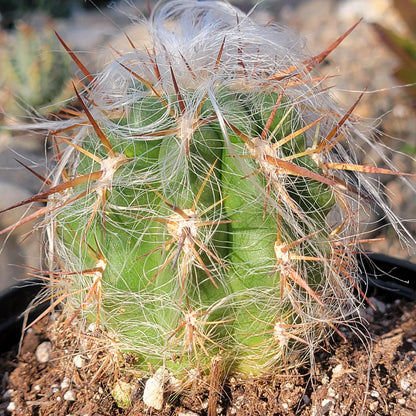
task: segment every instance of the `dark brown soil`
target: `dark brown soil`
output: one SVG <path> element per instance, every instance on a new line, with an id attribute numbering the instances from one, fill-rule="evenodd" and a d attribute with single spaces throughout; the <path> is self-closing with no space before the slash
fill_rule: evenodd
<path id="1" fill-rule="evenodd" d="M 0 370 L 9 371 L 11 375 L 3 377 L 3 388 L 13 390 L 6 393 L 0 406 L 0 413 L 7 414 L 6 407 L 12 402 L 15 410 L 10 413 L 17 416 L 40 415 L 72 416 L 171 415 L 184 416 L 207 415 L 241 416 L 250 415 L 290 415 L 313 416 L 325 415 L 338 416 L 346 415 L 409 416 L 416 414 L 416 306 L 414 302 L 396 301 L 392 304 L 384 304 L 386 311 L 366 315 L 370 321 L 366 328 L 373 338 L 372 342 L 357 335 L 360 331 L 342 330 L 348 341 L 333 339 L 331 352 L 327 347 L 317 354 L 315 374 L 311 375 L 306 367 L 283 374 L 249 380 L 242 380 L 232 376 L 223 380 L 220 394 L 212 390 L 210 401 L 210 380 L 202 378 L 187 389 L 180 392 L 166 391 L 164 408 L 160 411 L 148 408 L 141 399 L 145 382 L 128 366 L 119 369 L 116 378 L 108 376 L 115 369 L 111 360 L 111 350 L 104 351 L 91 349 L 95 334 L 83 341 L 71 330 L 66 329 L 65 337 L 49 331 L 45 321 L 38 324 L 25 337 L 19 360 L 10 353 L 3 356 Z M 124 409 L 119 408 L 111 396 L 111 390 L 116 379 L 128 382 L 134 385 L 131 405 Z M 45 340 L 52 341 L 52 351 L 49 361 L 45 364 L 39 363 L 35 355 L 36 347 Z M 84 352 L 85 365 L 78 369 L 74 364 L 73 356 L 82 353 L 81 346 L 94 352 L 88 356 Z M 90 383 L 101 367 L 105 370 L 95 383 Z M 65 377 L 71 380 L 70 385 L 61 387 Z M 74 400 L 69 400 L 65 393 L 72 391 Z M 80 350 L 74 351 L 70 344 L 79 345 Z"/>

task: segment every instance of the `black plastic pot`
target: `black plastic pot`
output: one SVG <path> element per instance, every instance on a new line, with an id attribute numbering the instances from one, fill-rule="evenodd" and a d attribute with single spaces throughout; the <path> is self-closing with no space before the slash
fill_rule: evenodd
<path id="1" fill-rule="evenodd" d="M 376 253 L 371 253 L 366 255 L 360 255 L 359 260 L 364 290 L 369 296 L 382 297 L 389 301 L 402 298 L 409 300 L 416 300 L 416 264 L 408 261 Z"/>
<path id="2" fill-rule="evenodd" d="M 29 279 L 18 283 L 17 285 L 7 290 L 0 295 L 0 352 L 6 351 L 18 343 L 21 336 L 24 319 L 24 314 L 28 309 L 34 299 L 44 287 L 44 282 L 40 279 Z M 38 306 L 32 309 L 28 316 L 29 322 L 38 316 L 49 306 L 45 303 Z"/>
<path id="3" fill-rule="evenodd" d="M 360 274 L 362 275 L 363 289 L 369 296 L 380 297 L 389 301 L 402 298 L 409 300 L 416 300 L 416 264 L 403 260 L 380 254 L 373 253 L 359 256 L 360 268 Z M 23 315 L 33 300 L 43 287 L 42 281 L 34 279 L 22 282 L 4 293 L 0 296 L 0 306 L 1 310 L 0 319 L 0 352 L 6 351 L 18 343 L 21 335 L 23 323 Z M 28 323 L 48 307 L 47 301 L 32 310 L 28 318 Z"/>

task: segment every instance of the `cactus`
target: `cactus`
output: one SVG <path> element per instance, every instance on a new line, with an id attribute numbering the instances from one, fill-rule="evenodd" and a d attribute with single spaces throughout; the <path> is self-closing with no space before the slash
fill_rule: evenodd
<path id="1" fill-rule="evenodd" d="M 85 91 L 75 90 L 82 109 L 69 120 L 51 124 L 57 152 L 57 163 L 45 190 L 18 205 L 47 200 L 47 205 L 34 211 L 15 226 L 42 216 L 48 239 L 49 277 L 55 298 L 47 313 L 60 302 L 65 302 L 66 326 L 78 321 L 83 326 L 93 322 L 112 339 L 121 351 L 135 354 L 137 367 L 146 374 L 149 364 L 154 368 L 165 366 L 178 377 L 186 377 L 192 369 L 207 370 L 213 358 L 221 356 L 222 365 L 230 371 L 246 375 L 255 375 L 303 363 L 336 328 L 355 319 L 357 307 L 366 297 L 360 290 L 356 255 L 360 241 L 358 227 L 362 205 L 380 205 L 394 224 L 398 224 L 368 174 L 402 175 L 397 171 L 358 164 L 352 147 L 370 141 L 356 126 L 351 114 L 359 99 L 345 112 L 333 103 L 323 78 L 313 75 L 313 69 L 354 29 L 355 25 L 321 54 L 311 58 L 304 55 L 298 37 L 271 25 L 262 27 L 227 3 L 213 1 L 199 2 L 191 0 L 160 3 L 154 10 L 149 24 L 154 46 L 141 52 L 130 39 L 132 51 L 121 54 L 94 78 L 63 42 L 90 82 Z"/>
<path id="2" fill-rule="evenodd" d="M 67 54 L 57 51 L 60 45 L 52 29 L 44 29 L 42 33 L 36 33 L 32 27 L 20 21 L 13 35 L 3 31 L 0 35 L 0 110 L 10 116 L 46 115 L 62 106 L 62 101 L 70 99 L 73 95 L 73 89 L 69 80 L 73 69 L 70 58 Z"/>

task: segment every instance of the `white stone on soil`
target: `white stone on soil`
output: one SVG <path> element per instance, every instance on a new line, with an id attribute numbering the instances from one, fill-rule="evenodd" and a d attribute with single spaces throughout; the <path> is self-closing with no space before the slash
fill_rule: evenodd
<path id="1" fill-rule="evenodd" d="M 63 399 L 66 401 L 75 401 L 76 399 L 76 394 L 73 390 L 69 390 L 64 394 Z"/>
<path id="2" fill-rule="evenodd" d="M 35 354 L 36 358 L 39 363 L 46 363 L 49 361 L 51 352 L 52 350 L 52 343 L 48 341 L 42 342 L 44 343 L 39 344 L 36 350 Z"/>
<path id="3" fill-rule="evenodd" d="M 161 410 L 163 406 L 163 401 L 164 385 L 169 376 L 169 374 L 167 370 L 163 368 L 159 368 L 153 376 L 148 379 L 145 385 L 143 396 L 143 400 L 146 405 L 154 408 L 157 410 Z"/>
<path id="4" fill-rule="evenodd" d="M 93 333 L 97 331 L 99 329 L 99 325 L 96 324 L 96 323 L 92 323 L 88 326 L 87 331 Z"/>
<path id="5" fill-rule="evenodd" d="M 81 368 L 84 367 L 85 363 L 85 359 L 80 355 L 76 355 L 75 357 L 74 355 L 73 361 L 75 365 L 77 368 Z"/>
<path id="6" fill-rule="evenodd" d="M 409 390 L 412 384 L 410 381 L 404 378 L 400 380 L 400 386 L 402 390 L 407 391 Z"/>
<path id="7" fill-rule="evenodd" d="M 13 389 L 9 389 L 5 391 L 2 397 L 3 402 L 4 401 L 7 401 L 11 399 L 12 398 L 12 394 L 14 391 Z"/>
<path id="8" fill-rule="evenodd" d="M 8 405 L 6 410 L 9 412 L 12 412 L 16 410 L 16 406 L 14 402 L 12 400 Z"/>
<path id="9" fill-rule="evenodd" d="M 335 404 L 333 400 L 329 399 L 324 399 L 321 404 L 321 410 L 322 414 L 326 414 L 333 408 Z"/>
<path id="10" fill-rule="evenodd" d="M 63 381 L 62 381 L 60 386 L 61 390 L 63 390 L 70 387 L 71 385 L 71 379 L 68 377 L 64 377 Z"/>
<path id="11" fill-rule="evenodd" d="M 343 367 L 342 364 L 339 364 L 335 366 L 332 370 L 332 374 L 335 375 L 336 375 L 342 372 L 343 371 Z"/>
<path id="12" fill-rule="evenodd" d="M 376 398 L 380 397 L 380 393 L 378 391 L 372 390 L 370 392 L 370 396 L 374 398 Z"/>

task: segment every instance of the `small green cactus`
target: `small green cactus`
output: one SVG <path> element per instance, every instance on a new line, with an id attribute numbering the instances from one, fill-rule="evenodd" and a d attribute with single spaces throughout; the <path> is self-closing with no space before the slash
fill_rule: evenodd
<path id="1" fill-rule="evenodd" d="M 73 70 L 72 61 L 68 55 L 59 50 L 59 42 L 53 30 L 45 29 L 40 33 L 36 33 L 32 27 L 20 21 L 13 35 L 4 31 L 0 33 L 0 112 L 13 116 L 45 115 L 56 110 L 63 105 L 63 101 L 70 99 L 73 95 L 73 90 L 70 79 Z"/>
<path id="2" fill-rule="evenodd" d="M 195 368 L 205 372 L 218 353 L 228 370 L 245 375 L 255 375 L 303 363 L 338 325 L 351 321 L 364 295 L 360 291 L 356 257 L 361 205 L 380 205 L 394 224 L 398 223 L 367 174 L 401 174 L 395 171 L 360 165 L 354 155 L 353 146 L 368 139 L 356 128 L 350 115 L 356 104 L 342 112 L 332 101 L 322 79 L 310 72 L 349 34 L 353 27 L 323 53 L 310 59 L 302 54 L 297 37 L 272 26 L 261 26 L 225 2 L 188 0 L 159 3 L 151 17 L 149 27 L 154 47 L 140 52 L 131 40 L 131 51 L 121 55 L 95 78 L 80 65 L 90 83 L 84 92 L 76 91 L 83 111 L 73 119 L 51 124 L 57 147 L 57 164 L 47 189 L 19 205 L 46 199 L 48 204 L 15 225 L 43 216 L 48 240 L 52 288 L 59 287 L 53 306 L 65 300 L 67 325 L 76 320 L 96 324 L 116 342 L 122 352 L 134 353 L 139 370 L 164 366 L 182 378 Z"/>

